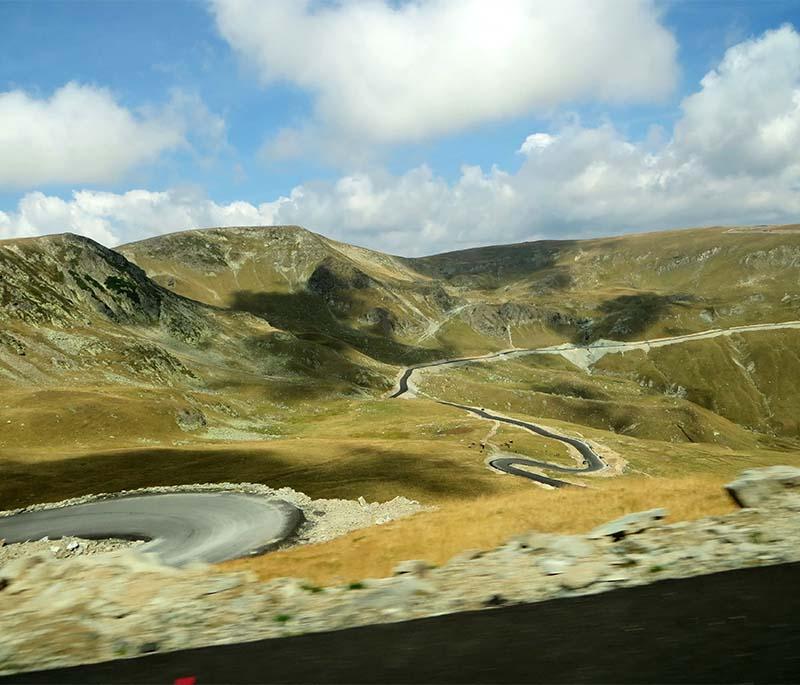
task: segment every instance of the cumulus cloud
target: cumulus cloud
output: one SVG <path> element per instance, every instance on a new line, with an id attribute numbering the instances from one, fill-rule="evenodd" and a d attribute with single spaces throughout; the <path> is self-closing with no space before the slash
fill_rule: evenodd
<path id="1" fill-rule="evenodd" d="M 162 192 L 143 190 L 132 190 L 122 194 L 86 190 L 74 192 L 69 201 L 37 192 L 28 193 L 21 199 L 15 212 L 0 214 L 0 238 L 26 237 L 51 233 L 71 232 L 86 236 L 110 246 L 158 234 L 209 226 L 264 225 L 274 223 L 276 203 L 256 206 L 246 202 L 219 204 L 207 199 L 195 189 L 175 189 Z"/>
<path id="2" fill-rule="evenodd" d="M 686 151 L 693 151 L 718 173 L 773 173 L 790 164 L 797 163 L 800 144 L 800 35 L 789 25 L 768 32 L 759 38 L 743 42 L 729 49 L 718 67 L 707 74 L 701 81 L 701 89 L 684 100 L 682 104 L 684 115 L 675 130 L 676 144 Z"/>
<path id="3" fill-rule="evenodd" d="M 287 81 L 311 92 L 315 98 L 317 120 L 354 138 L 383 142 L 402 142 L 456 131 L 472 125 L 581 100 L 640 101 L 661 98 L 670 92 L 676 80 L 676 43 L 671 33 L 660 24 L 658 11 L 651 0 L 611 0 L 591 2 L 580 0 L 506 0 L 500 5 L 482 0 L 433 0 L 398 3 L 381 0 L 346 0 L 335 3 L 316 3 L 309 0 L 214 0 L 212 5 L 220 34 L 256 69 L 264 83 Z M 286 132 L 275 141 L 278 154 L 286 151 L 286 142 L 296 143 L 296 138 Z"/>
<path id="4" fill-rule="evenodd" d="M 415 255 L 476 245 L 544 238 L 586 237 L 597 234 L 696 225 L 796 222 L 800 220 L 800 168 L 796 135 L 800 122 L 797 104 L 800 87 L 800 69 L 784 68 L 800 62 L 800 36 L 788 26 L 730 48 L 718 67 L 705 76 L 696 92 L 682 102 L 683 111 L 671 135 L 656 130 L 643 141 L 630 140 L 611 123 L 587 128 L 574 117 L 555 130 L 533 132 L 519 145 L 520 167 L 514 171 L 465 165 L 455 181 L 446 180 L 424 165 L 397 176 L 379 171 L 349 173 L 336 180 L 301 184 L 285 197 L 257 206 L 245 202 L 219 205 L 192 193 L 134 191 L 121 195 L 83 191 L 67 202 L 34 193 L 23 198 L 16 212 L 0 216 L 0 236 L 68 230 L 83 232 L 104 241 L 132 240 L 150 234 L 196 226 L 251 224 L 300 224 L 336 238 L 402 254 Z M 761 97 L 770 99 L 770 106 L 764 108 Z M 740 85 L 750 94 L 740 98 Z"/>
<path id="5" fill-rule="evenodd" d="M 530 134 L 517 151 L 518 153 L 525 154 L 529 154 L 537 150 L 543 149 L 551 145 L 555 141 L 555 137 L 547 133 L 537 132 L 539 133 Z"/>
<path id="6" fill-rule="evenodd" d="M 517 150 L 525 160 L 516 172 L 465 166 L 458 181 L 449 184 L 423 166 L 396 178 L 378 174 L 351 175 L 339 181 L 300 188 L 279 206 L 278 215 L 288 221 L 335 229 L 350 239 L 414 254 L 470 245 L 548 237 L 573 237 L 612 232 L 696 225 L 799 221 L 800 212 L 800 36 L 792 27 L 786 26 L 730 48 L 718 67 L 704 77 L 698 90 L 682 102 L 682 113 L 671 137 L 656 129 L 643 141 L 629 140 L 610 123 L 588 129 L 575 118 L 558 130 L 531 133 Z"/>
<path id="7" fill-rule="evenodd" d="M 187 134 L 190 129 L 213 147 L 219 147 L 225 139 L 224 121 L 210 112 L 196 95 L 175 91 L 167 105 L 161 109 L 135 113 L 120 105 L 108 90 L 78 83 L 69 83 L 54 92 L 49 98 L 38 98 L 20 90 L 0 93 L 0 187 L 29 187 L 33 185 L 55 183 L 103 183 L 117 180 L 132 168 L 155 160 L 165 151 L 188 146 Z"/>

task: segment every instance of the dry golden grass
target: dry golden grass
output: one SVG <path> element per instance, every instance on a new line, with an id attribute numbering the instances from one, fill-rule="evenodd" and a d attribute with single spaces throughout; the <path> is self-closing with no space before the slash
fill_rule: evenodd
<path id="1" fill-rule="evenodd" d="M 530 530 L 568 533 L 585 532 L 599 524 L 630 512 L 662 506 L 670 510 L 670 521 L 687 520 L 730 512 L 736 508 L 722 488 L 727 479 L 720 476 L 694 476 L 680 479 L 628 478 L 597 483 L 595 487 L 584 489 L 573 488 L 552 492 L 533 487 L 516 493 L 485 496 L 474 500 L 444 504 L 439 510 L 352 533 L 327 543 L 302 547 L 222 564 L 228 570 L 253 570 L 263 579 L 282 577 L 300 577 L 320 585 L 327 585 L 350 582 L 370 577 L 386 577 L 398 562 L 409 559 L 423 559 L 438 565 L 466 549 L 488 549 L 498 546 L 514 535 Z"/>

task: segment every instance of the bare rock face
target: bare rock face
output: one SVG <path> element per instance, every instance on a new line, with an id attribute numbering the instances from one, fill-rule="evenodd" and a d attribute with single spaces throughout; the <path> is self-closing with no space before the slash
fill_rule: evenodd
<path id="1" fill-rule="evenodd" d="M 31 239 L 12 241 L 0 247 L 0 321 L 17 321 L 28 325 L 66 327 L 78 324 L 91 325 L 101 321 L 125 325 L 158 326 L 172 337 L 195 346 L 211 333 L 211 320 L 208 311 L 200 305 L 176 296 L 149 279 L 143 270 L 121 255 L 87 238 L 70 234 L 63 234 Z M 6 334 L 0 342 L 13 348 L 20 356 L 25 354 L 24 344 Z"/>
<path id="2" fill-rule="evenodd" d="M 587 537 L 591 539 L 600 539 L 609 537 L 615 540 L 620 540 L 629 535 L 640 533 L 650 528 L 659 526 L 668 513 L 666 509 L 659 508 L 640 512 L 632 513 L 602 525 L 591 531 Z"/>
<path id="3" fill-rule="evenodd" d="M 800 509 L 800 468 L 789 466 L 773 466 L 764 468 L 752 469 L 742 472 L 736 480 L 726 486 L 726 490 L 738 505 L 744 508 L 766 508 L 779 507 Z"/>
<path id="4" fill-rule="evenodd" d="M 181 429 L 188 432 L 201 429 L 207 425 L 207 420 L 204 414 L 199 410 L 191 408 L 183 408 L 178 411 L 176 415 L 176 422 Z"/>

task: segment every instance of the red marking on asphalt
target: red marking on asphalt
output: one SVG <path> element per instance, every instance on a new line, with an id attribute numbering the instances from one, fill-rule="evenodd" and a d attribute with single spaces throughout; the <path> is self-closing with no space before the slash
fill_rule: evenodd
<path id="1" fill-rule="evenodd" d="M 174 680 L 174 685 L 196 685 L 196 676 L 189 676 L 187 677 L 181 677 Z"/>

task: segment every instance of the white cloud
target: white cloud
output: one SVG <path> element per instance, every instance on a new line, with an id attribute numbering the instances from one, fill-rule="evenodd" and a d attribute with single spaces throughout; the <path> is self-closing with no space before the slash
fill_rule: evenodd
<path id="1" fill-rule="evenodd" d="M 308 146 L 311 142 L 306 132 L 294 128 L 286 127 L 278 130 L 274 136 L 263 144 L 260 150 L 260 155 L 266 159 L 272 161 L 282 161 L 299 157 L 303 155 Z"/>
<path id="2" fill-rule="evenodd" d="M 717 69 L 710 71 L 701 82 L 701 90 L 685 99 L 682 104 L 684 114 L 675 131 L 676 144 L 686 151 L 693 151 L 718 173 L 771 173 L 800 160 L 797 152 L 800 147 L 800 35 L 789 25 L 767 33 L 760 38 L 743 42 L 729 49 Z"/>
<path id="3" fill-rule="evenodd" d="M 378 142 L 400 142 L 453 132 L 475 124 L 536 111 L 579 100 L 640 101 L 661 98 L 670 92 L 676 80 L 676 40 L 660 23 L 655 4 L 649 0 L 505 0 L 501 4 L 480 0 L 419 0 L 398 5 L 387 0 L 346 0 L 335 3 L 313 3 L 308 0 L 214 0 L 213 6 L 219 33 L 256 68 L 263 82 L 289 81 L 315 94 L 317 120 L 357 140 L 365 138 Z M 283 152 L 288 133 L 276 141 L 277 152 Z"/>
<path id="4" fill-rule="evenodd" d="M 457 179 L 449 182 L 424 165 L 397 176 L 378 171 L 350 173 L 334 181 L 306 183 L 295 188 L 288 196 L 257 206 L 245 202 L 219 205 L 193 193 L 132 191 L 123 195 L 82 191 L 67 202 L 35 193 L 25 196 L 14 214 L 0 214 L 0 236 L 74 230 L 112 243 L 195 226 L 296 223 L 336 238 L 402 254 L 421 254 L 463 247 L 542 238 L 584 237 L 604 233 L 698 225 L 796 222 L 800 220 L 800 168 L 797 144 L 785 149 L 773 139 L 792 141 L 799 120 L 796 105 L 800 71 L 784 65 L 800 64 L 800 37 L 793 29 L 785 28 L 730 48 L 718 68 L 704 78 L 698 91 L 686 99 L 673 135 L 654 128 L 644 141 L 629 140 L 610 123 L 589 129 L 574 118 L 557 130 L 532 133 L 518 149 L 523 163 L 515 172 L 464 165 Z M 771 106 L 764 108 L 758 94 L 770 98 Z M 738 95 L 740 84 L 751 96 L 743 99 Z"/>
<path id="5" fill-rule="evenodd" d="M 169 103 L 161 110 L 150 109 L 137 114 L 120 105 L 108 90 L 78 83 L 69 83 L 54 92 L 49 98 L 37 98 L 19 90 L 0 93 L 0 187 L 24 187 L 53 183 L 103 183 L 117 180 L 134 167 L 154 161 L 165 151 L 188 146 L 187 136 L 190 131 L 206 144 L 219 148 L 225 138 L 225 122 L 209 111 L 197 96 L 175 91 Z"/>
<path id="6" fill-rule="evenodd" d="M 37 192 L 28 193 L 20 200 L 16 212 L 0 214 L 0 239 L 68 232 L 84 235 L 108 246 L 143 238 L 148 236 L 199 227 L 245 225 L 264 225 L 273 223 L 278 203 L 267 203 L 257 206 L 244 202 L 219 204 L 209 200 L 193 189 L 184 190 L 175 189 L 162 192 L 132 190 L 122 194 L 84 190 L 73 193 L 69 201 Z"/>
<path id="7" fill-rule="evenodd" d="M 696 225 L 799 221 L 800 213 L 800 35 L 788 26 L 732 47 L 717 68 L 704 77 L 697 92 L 683 101 L 683 112 L 670 139 L 659 129 L 652 129 L 644 141 L 630 141 L 611 124 L 588 129 L 574 119 L 556 131 L 532 133 L 518 148 L 525 161 L 516 173 L 465 166 L 458 180 L 449 184 L 423 166 L 396 178 L 378 174 L 352 175 L 338 182 L 304 187 L 279 206 L 277 213 L 282 222 L 306 223 L 324 231 L 335 231 L 343 238 L 414 254 L 470 245 L 548 237 L 574 237 L 599 233 Z"/>
<path id="8" fill-rule="evenodd" d="M 197 152 L 213 155 L 217 154 L 229 148 L 227 137 L 227 126 L 224 118 L 211 111 L 197 93 L 184 91 L 176 88 L 171 91 L 169 100 L 161 112 L 152 112 L 150 116 L 161 121 L 173 130 L 179 132 L 184 140 L 188 141 L 188 145 Z"/>
<path id="9" fill-rule="evenodd" d="M 519 154 L 530 154 L 538 150 L 544 149 L 554 143 L 556 139 L 553 135 L 540 132 L 529 135 L 517 151 Z"/>

